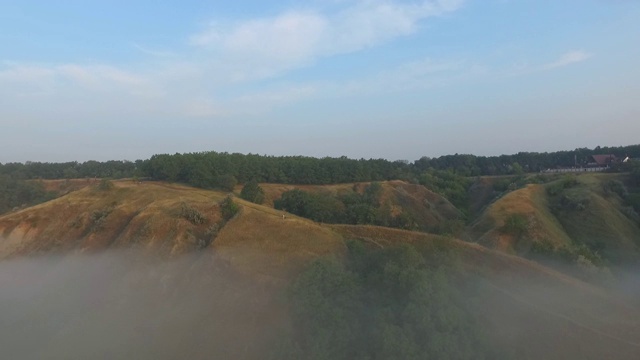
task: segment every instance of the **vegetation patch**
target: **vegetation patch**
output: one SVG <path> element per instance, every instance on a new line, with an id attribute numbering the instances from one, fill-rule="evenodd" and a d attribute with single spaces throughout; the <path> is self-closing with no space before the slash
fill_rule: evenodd
<path id="1" fill-rule="evenodd" d="M 114 185 L 112 181 L 108 179 L 103 179 L 98 183 L 97 188 L 98 190 L 103 191 L 108 191 L 113 189 L 114 187 Z"/>
<path id="2" fill-rule="evenodd" d="M 357 183 L 351 191 L 338 196 L 326 193 L 312 193 L 297 189 L 284 192 L 281 197 L 274 202 L 274 207 L 318 222 L 329 223 L 362 225 L 366 224 L 393 227 L 412 230 L 418 230 L 417 222 L 410 213 L 405 211 L 404 206 L 392 207 L 389 203 L 382 204 L 383 187 L 380 183 L 374 182 L 365 186 L 363 191 L 359 189 Z"/>
<path id="3" fill-rule="evenodd" d="M 579 243 L 565 244 L 557 246 L 547 239 L 544 239 L 533 242 L 527 257 L 531 259 L 545 264 L 552 267 L 561 266 L 562 270 L 567 271 L 572 275 L 587 281 L 605 282 L 611 280 L 611 274 L 606 262 L 600 254 L 601 247 L 591 247 L 583 243 Z"/>
<path id="4" fill-rule="evenodd" d="M 505 223 L 502 228 L 502 232 L 512 235 L 518 238 L 523 236 L 527 234 L 529 230 L 529 221 L 525 215 L 515 213 L 510 215 L 505 219 Z"/>
<path id="5" fill-rule="evenodd" d="M 546 189 L 548 194 L 552 196 L 558 195 L 564 191 L 564 190 L 572 188 L 578 185 L 579 183 L 575 175 L 567 175 L 561 179 L 547 185 Z"/>
<path id="6" fill-rule="evenodd" d="M 10 176 L 4 175 L 0 175 L 0 214 L 2 214 L 18 208 L 29 206 L 48 201 L 56 197 L 54 192 L 50 192 L 46 191 L 43 185 L 40 181 L 27 181 Z"/>
<path id="7" fill-rule="evenodd" d="M 469 189 L 473 182 L 470 178 L 461 175 L 452 171 L 446 171 L 431 169 L 419 176 L 418 180 L 420 184 L 441 195 L 447 199 L 459 209 L 459 210 L 468 215 L 470 206 Z"/>
<path id="8" fill-rule="evenodd" d="M 107 218 L 113 210 L 113 206 L 109 206 L 102 209 L 92 211 L 89 216 L 89 220 L 91 225 L 91 231 L 98 231 L 102 229 L 105 223 Z"/>
<path id="9" fill-rule="evenodd" d="M 265 194 L 263 189 L 259 185 L 257 181 L 254 179 L 245 184 L 241 190 L 240 197 L 245 200 L 258 204 L 262 204 L 265 199 Z"/>
<path id="10" fill-rule="evenodd" d="M 200 225 L 206 223 L 207 219 L 200 211 L 184 202 L 182 202 L 180 209 L 179 216 L 184 219 L 195 225 Z"/>
<path id="11" fill-rule="evenodd" d="M 607 181 L 603 183 L 603 190 L 606 195 L 617 194 L 620 198 L 625 199 L 630 195 L 625 185 L 621 181 L 612 179 Z"/>
<path id="12" fill-rule="evenodd" d="M 493 359 L 500 355 L 493 352 L 482 334 L 482 328 L 471 310 L 467 307 L 465 298 L 460 290 L 459 269 L 456 256 L 448 256 L 436 250 L 427 255 L 408 245 L 379 249 L 367 248 L 361 242 L 351 241 L 348 245 L 348 252 L 344 260 L 329 258 L 318 260 L 297 278 L 289 290 L 294 330 L 282 340 L 284 345 L 273 355 L 272 359 L 415 359 Z"/>
<path id="13" fill-rule="evenodd" d="M 238 206 L 233 200 L 232 195 L 228 195 L 220 204 L 220 205 L 223 221 L 226 222 L 232 219 L 239 211 L 240 210 Z"/>

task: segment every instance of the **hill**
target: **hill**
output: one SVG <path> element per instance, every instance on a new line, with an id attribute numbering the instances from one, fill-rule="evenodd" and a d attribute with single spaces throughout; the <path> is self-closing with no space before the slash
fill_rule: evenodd
<path id="1" fill-rule="evenodd" d="M 373 184 L 380 186 L 372 205 L 375 219 L 370 222 L 409 229 L 439 233 L 452 231 L 461 226 L 463 214 L 443 196 L 432 191 L 421 185 L 409 183 L 405 181 L 394 180 L 392 181 L 351 183 L 328 185 L 299 185 L 277 184 L 260 184 L 265 193 L 265 205 L 274 206 L 274 202 L 282 197 L 284 193 L 297 189 L 312 194 L 316 194 L 326 198 L 338 200 L 346 198 L 345 202 L 349 202 L 349 197 L 355 194 L 363 196 L 369 187 Z M 347 218 L 343 214 L 340 218 Z M 240 187 L 235 191 L 239 193 Z"/>
<path id="2" fill-rule="evenodd" d="M 623 174 L 585 174 L 578 176 L 569 176 L 558 179 L 547 184 L 532 184 L 507 194 L 490 205 L 470 227 L 469 236 L 485 246 L 507 252 L 535 258 L 555 258 L 560 261 L 579 262 L 587 266 L 595 265 L 615 267 L 625 265 L 636 265 L 640 259 L 640 222 L 637 213 L 628 203 L 627 176 Z"/>
<path id="3" fill-rule="evenodd" d="M 587 356 L 634 359 L 640 348 L 640 312 L 612 288 L 608 291 L 534 262 L 450 237 L 376 226 L 319 224 L 269 207 L 234 199 L 240 211 L 225 220 L 224 204 L 227 194 L 160 182 L 115 181 L 110 183 L 93 183 L 48 202 L 0 217 L 0 252 L 7 274 L 51 274 L 47 281 L 64 283 L 59 289 L 75 289 L 70 279 L 89 288 L 96 274 L 103 274 L 99 283 L 109 289 L 125 292 L 118 296 L 105 294 L 109 301 L 97 306 L 92 297 L 79 290 L 52 291 L 43 294 L 38 306 L 46 306 L 50 313 L 39 312 L 38 319 L 45 322 L 56 312 L 65 319 L 56 331 L 58 338 L 50 338 L 50 332 L 32 334 L 35 339 L 44 338 L 53 354 L 63 354 L 96 330 L 92 321 L 103 324 L 106 318 L 90 311 L 75 312 L 93 304 L 109 315 L 109 309 L 128 309 L 122 313 L 139 315 L 115 316 L 106 323 L 115 340 L 125 341 L 134 335 L 129 331 L 116 331 L 132 321 L 139 326 L 159 326 L 164 352 L 152 352 L 149 358 L 189 354 L 196 359 L 214 354 L 235 358 L 263 358 L 275 335 L 293 328 L 288 316 L 290 308 L 281 291 L 316 259 L 327 256 L 344 257 L 347 241 L 357 241 L 374 248 L 385 248 L 400 244 L 410 244 L 425 253 L 435 254 L 434 261 L 443 256 L 454 256 L 461 264 L 460 281 L 473 285 L 474 290 L 467 297 L 492 344 L 505 350 L 508 358 L 531 359 L 583 358 Z M 572 240 L 550 208 L 552 199 L 543 185 L 533 185 L 509 194 L 492 205 L 474 230 L 485 230 L 487 240 L 499 229 L 507 211 L 519 211 L 535 219 L 546 235 L 557 237 L 558 244 Z M 104 260 L 75 262 L 69 253 L 100 254 L 107 250 L 136 250 L 135 256 L 109 257 Z M 27 319 L 33 319 L 32 310 L 12 314 L 13 334 L 28 334 Z M 384 190 L 392 196 L 429 193 L 402 183 L 389 183 Z M 46 299 L 52 296 L 72 296 L 75 307 L 62 312 Z M 153 265 L 148 269 L 142 260 L 148 255 L 159 256 L 166 265 Z M 129 286 L 140 286 L 145 292 L 130 299 L 125 294 Z M 230 343 L 231 347 L 199 346 L 210 336 L 218 337 L 211 344 Z M 120 346 L 131 354 L 141 351 L 134 343 L 125 342 Z M 150 299 L 163 299 L 150 310 L 141 310 Z M 503 249 L 519 247 L 513 238 L 506 238 Z M 352 191 L 354 185 L 338 185 L 334 191 Z M 27 256 L 38 270 L 19 262 Z M 596 185 L 581 181 L 587 190 L 592 191 Z M 50 260 L 52 254 L 58 254 L 57 261 L 39 260 L 43 256 Z M 11 285 L 12 275 L 0 280 Z M 11 264 L 22 264 L 15 270 Z"/>

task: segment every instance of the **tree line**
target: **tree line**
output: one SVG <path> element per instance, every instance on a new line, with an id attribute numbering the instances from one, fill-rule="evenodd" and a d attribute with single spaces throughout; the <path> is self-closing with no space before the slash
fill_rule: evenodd
<path id="1" fill-rule="evenodd" d="M 100 162 L 96 161 L 55 163 L 43 162 L 10 163 L 0 164 L 0 174 L 9 175 L 19 179 L 49 179 L 98 177 L 123 178 L 136 176 L 185 183 L 203 187 L 215 187 L 231 176 L 238 182 L 244 183 L 253 179 L 259 182 L 299 184 L 325 184 L 389 180 L 394 179 L 417 180 L 427 170 L 449 171 L 461 176 L 498 175 L 516 174 L 520 172 L 538 172 L 549 168 L 566 167 L 585 164 L 592 154 L 612 154 L 620 158 L 629 157 L 640 158 L 640 144 L 620 147 L 597 147 L 593 149 L 581 148 L 570 151 L 546 152 L 521 152 L 511 155 L 489 156 L 479 156 L 464 154 L 446 155 L 435 158 L 423 157 L 413 162 L 381 159 L 351 159 L 346 157 L 330 158 L 317 158 L 301 156 L 272 156 L 208 151 L 195 153 L 157 154 L 146 160 Z"/>
<path id="2" fill-rule="evenodd" d="M 382 206 L 381 199 L 383 189 L 379 183 L 375 182 L 365 186 L 363 192 L 359 193 L 354 185 L 353 191 L 337 196 L 329 194 L 307 192 L 299 189 L 295 189 L 284 192 L 280 198 L 274 201 L 274 207 L 318 222 L 352 224 L 367 224 L 412 229 L 416 227 L 415 223 L 411 217 L 404 212 L 394 216 L 389 206 Z"/>
<path id="3" fill-rule="evenodd" d="M 31 182 L 20 180 L 8 175 L 0 175 L 0 214 L 10 211 L 16 207 L 29 206 L 44 202 L 52 199 L 56 196 L 53 193 L 46 191 L 43 185 L 39 182 Z"/>

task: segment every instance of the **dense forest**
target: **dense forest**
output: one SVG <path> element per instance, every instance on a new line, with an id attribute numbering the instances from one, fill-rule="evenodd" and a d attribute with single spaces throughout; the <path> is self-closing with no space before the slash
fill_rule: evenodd
<path id="1" fill-rule="evenodd" d="M 279 359 L 443 359 L 491 359 L 502 358 L 489 345 L 483 334 L 482 326 L 469 307 L 469 296 L 473 296 L 473 282 L 463 278 L 457 253 L 449 247 L 432 244 L 424 251 L 408 245 L 378 249 L 368 248 L 358 241 L 350 241 L 348 245 L 348 252 L 344 259 L 331 258 L 318 260 L 299 276 L 289 290 L 294 330 L 283 339 L 284 346 L 272 357 Z"/>
<path id="2" fill-rule="evenodd" d="M 231 192 L 238 183 L 328 184 L 393 180 L 403 180 L 420 184 L 444 196 L 464 213 L 468 205 L 467 190 L 471 182 L 469 177 L 484 175 L 519 175 L 526 172 L 537 172 L 545 169 L 572 166 L 586 163 L 589 156 L 595 154 L 613 154 L 618 157 L 640 158 L 640 144 L 622 147 L 601 147 L 546 153 L 522 153 L 489 157 L 457 154 L 431 158 L 424 157 L 411 163 L 407 161 L 392 161 L 381 159 L 318 158 L 298 156 L 269 156 L 249 154 L 209 152 L 155 155 L 146 160 L 126 161 L 45 163 L 39 162 L 13 163 L 0 164 L 0 173 L 4 191 L 0 198 L 0 214 L 14 207 L 43 201 L 50 197 L 35 183 L 25 184 L 24 180 L 45 179 L 100 178 L 143 178 L 182 183 L 203 188 L 216 188 Z M 346 214 L 339 213 L 307 216 L 319 221 L 329 221 L 328 217 L 348 215 L 350 219 L 346 223 L 385 223 L 374 219 L 375 214 L 367 213 L 372 207 L 365 199 L 339 199 L 343 204 L 322 204 L 318 206 L 335 205 L 346 209 Z M 297 192 L 286 196 L 297 195 L 298 199 L 284 198 L 281 208 L 294 208 L 287 202 L 306 197 L 303 202 L 318 204 L 322 201 Z M 629 166 L 624 169 L 611 169 L 631 171 L 637 180 L 639 170 Z M 398 227 L 404 227 L 409 219 L 397 219 L 402 222 Z M 301 215 L 307 210 L 291 211 Z"/>
<path id="3" fill-rule="evenodd" d="M 8 175 L 0 175 L 0 214 L 4 213 L 11 210 L 16 207 L 33 205 L 39 203 L 47 201 L 55 197 L 54 194 L 46 191 L 40 182 L 36 182 L 20 180 Z"/>
<path id="4" fill-rule="evenodd" d="M 381 159 L 318 158 L 298 156 L 269 156 L 249 154 L 210 152 L 153 155 L 149 160 L 126 161 L 45 163 L 36 162 L 0 164 L 0 174 L 7 175 L 20 179 L 49 179 L 99 177 L 122 178 L 135 176 L 186 183 L 201 187 L 216 187 L 228 185 L 233 180 L 244 183 L 253 179 L 259 182 L 301 184 L 324 184 L 399 179 L 416 180 L 427 170 L 449 171 L 461 176 L 499 175 L 516 174 L 520 172 L 538 172 L 546 169 L 586 164 L 590 155 L 598 154 L 612 154 L 620 158 L 629 157 L 640 158 L 640 144 L 621 147 L 602 147 L 545 153 L 523 152 L 512 155 L 490 156 L 491 157 L 459 154 L 430 158 L 424 157 L 411 163 L 407 161 L 392 161 Z"/>

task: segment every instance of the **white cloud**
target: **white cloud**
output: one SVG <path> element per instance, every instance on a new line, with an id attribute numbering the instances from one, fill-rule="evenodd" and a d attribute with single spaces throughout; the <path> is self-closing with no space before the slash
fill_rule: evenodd
<path id="1" fill-rule="evenodd" d="M 124 87 L 131 88 L 144 84 L 145 80 L 142 76 L 110 66 L 102 65 L 88 65 L 66 64 L 55 67 L 54 70 L 57 75 L 77 83 L 87 88 L 96 89 L 100 89 L 106 84 L 115 85 L 119 85 Z"/>
<path id="2" fill-rule="evenodd" d="M 89 89 L 98 90 L 107 88 L 111 88 L 115 85 L 129 90 L 145 85 L 146 81 L 142 76 L 112 66 L 104 65 L 81 65 L 77 64 L 47 65 L 21 64 L 9 63 L 4 69 L 0 70 L 0 85 L 9 83 L 26 85 L 49 84 L 55 83 L 58 85 L 64 85 L 69 83 Z"/>
<path id="3" fill-rule="evenodd" d="M 274 80 L 279 76 L 325 57 L 355 52 L 417 32 L 423 20 L 457 10 L 462 4 L 462 0 L 409 0 L 403 1 L 359 0 L 340 2 L 340 10 L 288 10 L 272 17 L 250 19 L 222 26 L 214 23 L 188 38 L 189 46 L 183 52 L 157 51 L 135 43 L 131 45 L 149 58 L 135 65 L 120 66 L 104 63 L 83 64 L 79 63 L 52 64 L 0 63 L 0 98 L 16 112 L 34 113 L 45 122 L 54 114 L 59 118 L 88 118 L 92 116 L 123 119 L 132 114 L 138 119 L 158 117 L 177 119 L 196 117 L 213 119 L 238 114 L 255 114 L 330 91 L 343 93 L 366 92 L 421 86 L 420 79 L 431 73 L 444 70 L 451 65 L 425 61 L 409 64 L 403 69 L 354 82 L 346 80 L 339 84 L 311 82 L 304 84 L 286 82 L 284 78 Z M 40 105 L 36 108 L 27 105 L 35 101 Z"/>
<path id="4" fill-rule="evenodd" d="M 397 37 L 409 35 L 417 31 L 421 21 L 430 17 L 439 16 L 457 9 L 462 5 L 462 0 L 428 0 L 419 2 L 359 1 L 335 13 L 328 14 L 315 11 L 289 11 L 273 17 L 246 21 L 224 26 L 214 22 L 204 30 L 190 37 L 190 44 L 196 47 L 210 52 L 219 58 L 233 59 L 235 79 L 242 80 L 272 76 L 287 70 L 309 64 L 321 57 L 354 52 L 383 43 Z"/>
<path id="5" fill-rule="evenodd" d="M 577 63 L 585 61 L 593 56 L 593 54 L 586 52 L 582 50 L 571 51 L 566 53 L 561 56 L 555 61 L 550 63 L 543 66 L 544 69 L 553 69 L 566 66 Z"/>
<path id="6" fill-rule="evenodd" d="M 343 95 L 385 93 L 427 88 L 453 81 L 460 76 L 468 76 L 474 70 L 463 61 L 439 61 L 428 58 L 420 60 L 413 61 L 402 64 L 396 67 L 365 78 L 347 81 L 346 83 L 335 84 L 335 88 L 331 93 Z"/>
<path id="7" fill-rule="evenodd" d="M 176 53 L 169 51 L 159 50 L 150 48 L 146 46 L 141 45 L 133 41 L 132 45 L 134 48 L 140 51 L 145 54 L 160 58 L 170 58 L 175 57 L 178 55 Z"/>
<path id="8" fill-rule="evenodd" d="M 8 63 L 4 70 L 0 70 L 0 81 L 11 82 L 36 82 L 49 79 L 56 73 L 52 70 L 43 66 Z"/>

